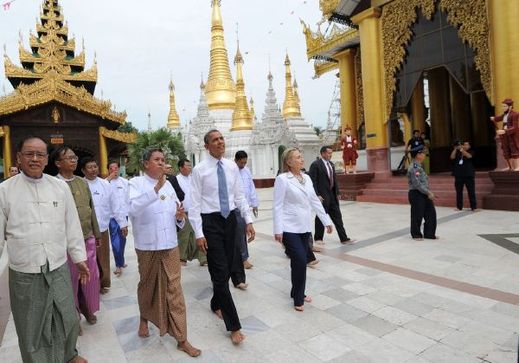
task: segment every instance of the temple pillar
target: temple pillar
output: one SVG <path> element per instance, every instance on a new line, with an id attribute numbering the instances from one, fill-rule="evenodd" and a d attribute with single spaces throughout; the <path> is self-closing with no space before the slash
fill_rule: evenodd
<path id="1" fill-rule="evenodd" d="M 341 109 L 341 135 L 342 135 L 346 126 L 350 126 L 352 130 L 352 136 L 358 139 L 357 130 L 357 98 L 356 91 L 355 68 L 354 56 L 355 54 L 353 49 L 348 49 L 334 56 L 339 62 L 340 91 Z"/>
<path id="2" fill-rule="evenodd" d="M 470 94 L 471 119 L 472 119 L 472 138 L 473 139 L 469 140 L 473 146 L 482 145 L 487 145 L 489 138 L 489 127 L 487 126 L 493 125 L 487 121 L 489 121 L 487 116 L 488 112 L 488 102 L 486 94 L 482 91 L 480 92 L 475 92 Z"/>
<path id="3" fill-rule="evenodd" d="M 4 174 L 4 178 L 7 178 L 9 170 L 9 168 L 13 165 L 12 162 L 12 151 L 11 144 L 10 131 L 10 127 L 6 125 L 4 125 L 3 127 L 2 125 L 3 133 L 3 162 Z"/>
<path id="4" fill-rule="evenodd" d="M 450 146 L 452 141 L 449 104 L 450 102 L 448 88 L 449 90 L 449 73 L 443 68 L 439 68 L 428 71 L 429 92 L 431 123 L 431 147 L 434 148 Z"/>
<path id="5" fill-rule="evenodd" d="M 411 99 L 412 126 L 413 130 L 417 129 L 421 131 L 421 132 L 425 132 L 425 111 L 424 94 L 424 90 L 423 77 L 420 78 L 415 87 L 412 94 Z M 412 136 L 412 130 L 409 139 L 406 139 L 405 141 L 409 140 Z"/>
<path id="6" fill-rule="evenodd" d="M 470 114 L 470 109 L 467 95 L 453 77 L 449 77 L 449 87 L 451 111 L 452 131 L 452 135 L 454 139 L 465 141 L 471 141 L 472 130 L 472 126 Z"/>
<path id="7" fill-rule="evenodd" d="M 500 102 L 506 98 L 513 98 L 517 106 L 519 99 L 519 38 L 513 30 L 517 28 L 517 19 L 519 15 L 519 1 L 488 0 L 489 17 L 489 21 L 491 32 L 491 49 L 490 53 L 492 57 L 493 69 L 494 91 L 494 101 L 496 106 L 496 113 L 501 113 L 501 109 Z"/>
<path id="8" fill-rule="evenodd" d="M 381 12 L 381 8 L 370 8 L 352 17 L 352 21 L 359 26 L 361 53 L 362 79 L 363 87 L 363 96 L 365 108 L 365 128 L 367 149 L 366 147 L 368 171 L 373 172 L 380 176 L 390 175 L 391 169 L 389 159 L 388 136 L 388 130 L 384 96 L 383 63 L 384 65 L 382 49 L 380 16 Z"/>
<path id="9" fill-rule="evenodd" d="M 104 178 L 108 176 L 108 155 L 107 151 L 106 138 L 103 136 L 101 128 L 99 128 L 99 168 L 100 176 Z"/>

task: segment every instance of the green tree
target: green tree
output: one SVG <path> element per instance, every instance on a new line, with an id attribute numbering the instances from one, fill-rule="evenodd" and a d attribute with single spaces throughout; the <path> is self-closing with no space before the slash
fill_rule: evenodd
<path id="1" fill-rule="evenodd" d="M 128 133 L 137 133 L 138 131 L 138 129 L 136 127 L 135 128 L 131 122 L 128 121 L 123 124 L 119 126 L 117 130 L 121 132 Z"/>
<path id="2" fill-rule="evenodd" d="M 322 127 L 318 126 L 314 126 L 313 128 L 315 133 L 316 133 L 317 136 L 320 136 L 321 135 L 323 131 Z"/>
<path id="3" fill-rule="evenodd" d="M 173 134 L 168 128 L 162 128 L 152 131 L 142 131 L 138 132 L 137 138 L 135 143 L 129 145 L 129 161 L 127 167 L 128 173 L 138 173 L 142 165 L 140 165 L 143 152 L 150 147 L 158 147 L 164 150 L 167 163 L 171 163 L 174 168 L 176 168 L 176 162 L 181 158 L 185 157 L 185 152 L 181 133 Z"/>

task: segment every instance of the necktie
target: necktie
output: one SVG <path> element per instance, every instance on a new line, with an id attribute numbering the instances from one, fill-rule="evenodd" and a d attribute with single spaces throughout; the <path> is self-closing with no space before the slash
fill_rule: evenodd
<path id="1" fill-rule="evenodd" d="M 333 187 L 333 172 L 329 162 L 324 163 L 326 164 L 328 172 L 330 187 L 331 190 Z"/>
<path id="2" fill-rule="evenodd" d="M 225 173 L 223 167 L 222 162 L 218 160 L 217 166 L 218 188 L 219 199 L 220 207 L 221 211 L 220 212 L 223 217 L 226 218 L 229 216 L 230 212 L 228 196 Z"/>

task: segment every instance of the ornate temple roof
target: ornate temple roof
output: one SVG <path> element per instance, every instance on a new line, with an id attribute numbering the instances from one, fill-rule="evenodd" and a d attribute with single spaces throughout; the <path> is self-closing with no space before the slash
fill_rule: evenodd
<path id="1" fill-rule="evenodd" d="M 175 88 L 173 83 L 171 79 L 169 84 L 170 100 L 170 108 L 168 117 L 167 128 L 172 129 L 176 129 L 180 128 L 180 119 L 176 109 L 175 94 Z"/>
<path id="2" fill-rule="evenodd" d="M 30 34 L 30 50 L 26 50 L 21 40 L 19 46 L 19 55 L 21 67 L 14 64 L 5 53 L 4 57 L 5 74 L 14 88 L 18 87 L 21 83 L 30 84 L 42 79 L 50 72 L 56 72 L 62 80 L 66 81 L 77 87 L 83 86 L 89 92 L 93 94 L 97 80 L 97 66 L 95 60 L 92 68 L 85 70 L 85 54 L 83 48 L 79 55 L 75 55 L 75 39 L 68 39 L 68 27 L 64 22 L 64 17 L 61 8 L 58 4 L 58 0 L 44 0 L 40 15 L 40 22 L 36 26 L 37 35 Z"/>
<path id="3" fill-rule="evenodd" d="M 75 40 L 68 38 L 68 27 L 64 25 L 62 10 L 57 0 L 44 0 L 40 17 L 41 23 L 37 27 L 37 36 L 31 34 L 30 41 L 31 51 L 24 50 L 22 43 L 19 50 L 22 67 L 14 65 L 5 53 L 5 74 L 15 89 L 12 93 L 0 98 L 0 115 L 12 114 L 33 107 L 56 101 L 73 108 L 119 124 L 124 124 L 127 116 L 125 112 L 117 112 L 112 109 L 111 101 L 96 99 L 93 94 L 97 80 L 97 66 L 95 60 L 93 67 L 88 70 L 84 70 L 85 59 L 84 50 L 78 56 L 74 55 Z"/>
<path id="4" fill-rule="evenodd" d="M 282 114 L 285 119 L 290 118 L 294 118 L 301 117 L 301 113 L 300 106 L 295 98 L 292 80 L 291 63 L 288 54 L 286 54 L 285 63 L 285 83 L 286 81 L 285 90 L 285 99 L 283 105 L 283 110 Z"/>
<path id="5" fill-rule="evenodd" d="M 253 126 L 253 117 L 250 111 L 245 92 L 245 85 L 243 75 L 243 67 L 244 61 L 240 51 L 239 45 L 238 43 L 237 52 L 234 61 L 236 68 L 236 102 L 234 111 L 232 117 L 232 122 L 231 131 L 252 130 Z"/>
<path id="6" fill-rule="evenodd" d="M 209 74 L 205 92 L 210 110 L 219 109 L 234 109 L 236 94 L 236 87 L 231 75 L 228 58 L 228 54 L 225 44 L 223 23 L 220 5 L 220 0 L 212 0 L 211 35 L 210 66 Z"/>

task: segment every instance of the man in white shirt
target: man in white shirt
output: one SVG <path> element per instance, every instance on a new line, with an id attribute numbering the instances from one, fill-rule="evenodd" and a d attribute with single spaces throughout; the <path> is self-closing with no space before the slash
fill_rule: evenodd
<path id="1" fill-rule="evenodd" d="M 78 269 L 80 282 L 85 283 L 90 279 L 90 272 L 85 262 L 87 259 L 80 221 L 71 192 L 66 183 L 43 173 L 44 169 L 48 162 L 47 145 L 40 138 L 28 137 L 19 144 L 17 157 L 22 173 L 7 180 L 0 185 L 0 256 L 5 243 L 7 248 L 9 263 L 9 283 L 11 308 L 18 338 L 19 348 L 24 362 L 65 362 L 82 363 L 87 361 L 78 355 L 76 348 L 79 328 L 67 258 L 67 252 Z"/>
<path id="2" fill-rule="evenodd" d="M 100 288 L 101 294 L 106 294 L 111 286 L 110 269 L 110 244 L 108 228 L 112 214 L 120 227 L 123 234 L 127 234 L 127 227 L 128 223 L 120 199 L 114 197 L 111 185 L 108 181 L 99 177 L 99 168 L 96 160 L 92 157 L 85 157 L 80 162 L 80 168 L 84 175 L 87 182 L 93 198 L 95 211 L 101 235 L 101 244 L 97 248 L 97 262 L 99 267 L 100 277 Z"/>
<path id="3" fill-rule="evenodd" d="M 249 205 L 252 209 L 255 217 L 258 217 L 258 207 L 259 203 L 255 187 L 250 170 L 247 166 L 248 156 L 246 152 L 242 150 L 238 150 L 235 155 L 235 161 L 239 169 L 242 183 L 243 191 Z M 238 223 L 243 233 L 239 239 L 239 243 L 243 265 L 244 269 L 249 269 L 253 267 L 253 264 L 248 261 L 249 255 L 247 243 L 247 239 L 245 235 L 245 231 L 243 219 L 240 214 Z"/>
<path id="4" fill-rule="evenodd" d="M 195 232 L 198 247 L 207 254 L 209 272 L 213 285 L 213 296 L 211 300 L 211 310 L 224 320 L 227 331 L 231 331 L 231 339 L 234 344 L 239 344 L 246 338 L 241 331 L 241 325 L 228 284 L 235 255 L 239 253 L 236 241 L 236 214 L 240 212 L 246 222 L 246 232 L 250 241 L 254 240 L 255 234 L 248 204 L 243 194 L 238 168 L 235 163 L 223 157 L 225 153 L 225 141 L 219 130 L 211 130 L 204 135 L 204 143 L 209 155 L 193 169 L 191 184 L 191 202 L 189 218 Z"/>
<path id="5" fill-rule="evenodd" d="M 197 247 L 194 231 L 188 219 L 186 219 L 186 224 L 178 233 L 181 264 L 185 266 L 187 262 L 197 258 L 201 266 L 207 266 L 207 258 L 204 252 Z M 179 174 L 173 177 L 176 181 L 184 196 L 182 202 L 186 216 L 188 216 L 191 203 L 191 190 L 190 186 L 191 180 L 191 172 L 192 170 L 191 163 L 188 159 L 184 158 L 178 161 Z"/>
<path id="6" fill-rule="evenodd" d="M 115 275 L 121 275 L 124 267 L 126 267 L 124 254 L 128 229 L 121 226 L 119 224 L 114 213 L 112 213 L 109 225 L 110 238 L 115 262 L 116 266 Z M 119 163 L 116 161 L 110 161 L 108 167 L 109 171 L 109 175 L 106 179 L 110 184 L 112 188 L 113 197 L 117 199 L 121 210 L 120 211 L 124 216 L 126 220 L 128 216 L 128 181 L 125 179 L 119 176 Z"/>

